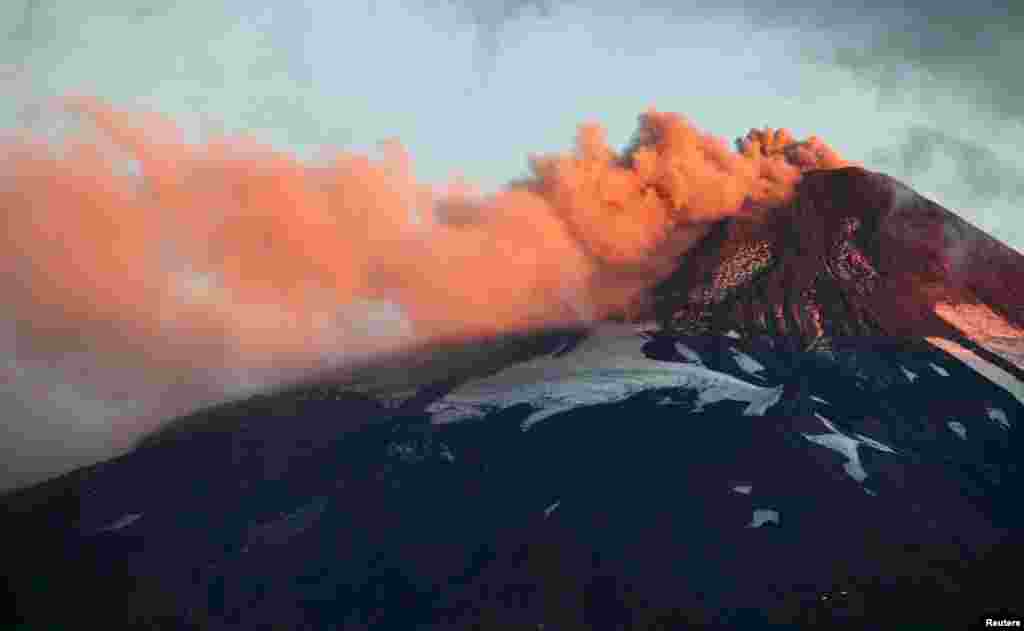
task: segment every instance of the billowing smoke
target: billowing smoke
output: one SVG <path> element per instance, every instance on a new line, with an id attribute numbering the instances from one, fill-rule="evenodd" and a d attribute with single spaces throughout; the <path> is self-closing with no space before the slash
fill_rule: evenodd
<path id="1" fill-rule="evenodd" d="M 642 115 L 634 141 L 620 154 L 608 146 L 601 126 L 582 125 L 571 154 L 530 157 L 531 176 L 493 195 L 482 195 L 465 181 L 434 187 L 415 180 L 410 157 L 397 142 L 386 143 L 377 157 L 325 152 L 308 162 L 243 137 L 210 137 L 191 143 L 172 122 L 156 114 L 121 111 L 96 98 L 63 98 L 42 119 L 67 123 L 58 134 L 37 125 L 8 132 L 0 150 L 0 263 L 5 312 L 3 410 L 22 410 L 23 418 L 7 418 L 5 463 L 15 462 L 15 450 L 32 442 L 34 423 L 51 424 L 62 414 L 108 449 L 119 449 L 169 416 L 371 355 L 422 343 L 599 319 L 622 310 L 645 289 L 671 272 L 679 257 L 721 219 L 785 203 L 804 170 L 844 166 L 842 159 L 816 138 L 798 144 L 785 130 L 752 131 L 733 151 L 725 142 L 698 131 L 679 115 L 650 111 Z"/>

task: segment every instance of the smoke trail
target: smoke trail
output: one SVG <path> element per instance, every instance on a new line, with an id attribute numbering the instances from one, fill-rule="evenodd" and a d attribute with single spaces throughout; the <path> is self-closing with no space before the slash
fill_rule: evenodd
<path id="1" fill-rule="evenodd" d="M 56 110 L 78 116 L 78 122 L 51 139 L 32 129 L 10 133 L 0 149 L 0 264 L 7 272 L 0 284 L 7 303 L 5 355 L 12 358 L 4 394 L 43 418 L 62 412 L 54 407 L 55 373 L 77 394 L 101 405 L 119 437 L 150 429 L 161 419 L 244 391 L 300 378 L 311 371 L 415 343 L 598 319 L 618 311 L 669 272 L 716 220 L 785 203 L 804 170 L 842 166 L 842 159 L 816 139 L 798 144 L 783 130 L 752 131 L 734 152 L 723 141 L 695 130 L 682 116 L 652 110 L 643 115 L 634 141 L 620 154 L 610 148 L 599 125 L 581 126 L 573 153 L 530 157 L 532 176 L 485 197 L 459 181 L 441 189 L 415 181 L 409 155 L 394 141 L 376 159 L 339 152 L 310 163 L 242 137 L 213 137 L 191 144 L 172 122 L 156 114 L 123 112 L 91 97 L 61 99 Z M 29 365 L 48 366 L 28 398 Z"/>

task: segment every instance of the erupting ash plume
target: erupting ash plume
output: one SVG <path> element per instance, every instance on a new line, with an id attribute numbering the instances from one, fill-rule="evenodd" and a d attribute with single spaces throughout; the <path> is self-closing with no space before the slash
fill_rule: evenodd
<path id="1" fill-rule="evenodd" d="M 0 150 L 0 251 L 8 333 L 3 353 L 10 358 L 4 397 L 36 418 L 81 414 L 80 400 L 93 401 L 104 421 L 134 435 L 167 417 L 247 390 L 299 379 L 312 371 L 413 344 L 599 319 L 624 310 L 646 288 L 672 272 L 679 258 L 724 217 L 752 215 L 788 201 L 805 170 L 841 167 L 846 163 L 816 138 L 800 143 L 783 130 L 752 131 L 734 152 L 722 141 L 698 131 L 680 116 L 651 110 L 642 116 L 635 139 L 621 155 L 609 147 L 599 125 L 582 125 L 572 154 L 531 157 L 531 177 L 486 197 L 459 183 L 440 189 L 415 181 L 409 155 L 394 142 L 376 159 L 339 152 L 308 163 L 246 138 L 212 137 L 193 145 L 173 123 L 158 115 L 124 112 L 92 97 L 60 100 L 52 113 L 73 114 L 77 122 L 55 139 L 28 129 L 9 133 Z M 72 389 L 77 403 L 67 403 L 54 389 Z"/>

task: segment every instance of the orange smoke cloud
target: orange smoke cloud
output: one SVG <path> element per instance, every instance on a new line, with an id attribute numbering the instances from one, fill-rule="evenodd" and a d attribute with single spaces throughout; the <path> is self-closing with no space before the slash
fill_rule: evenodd
<path id="1" fill-rule="evenodd" d="M 672 270 L 679 257 L 719 219 L 786 202 L 803 171 L 846 164 L 816 138 L 798 144 L 785 130 L 752 131 L 736 151 L 676 115 L 651 111 L 641 116 L 636 138 L 621 155 L 609 147 L 599 125 L 581 126 L 574 153 L 530 158 L 532 176 L 488 197 L 459 181 L 440 191 L 415 181 L 409 156 L 393 142 L 378 160 L 342 153 L 310 163 L 244 138 L 216 137 L 191 145 L 173 123 L 158 115 L 123 112 L 93 98 L 61 100 L 61 107 L 80 116 L 82 124 L 56 141 L 21 131 L 0 148 L 0 207 L 3 213 L 1 265 L 10 272 L 1 283 L 14 330 L 13 357 L 54 361 L 83 353 L 94 359 L 96 377 L 83 383 L 108 399 L 130 374 L 149 384 L 161 404 L 141 407 L 151 416 L 169 413 L 168 393 L 198 388 L 213 398 L 231 395 L 242 381 L 293 379 L 316 367 L 412 343 L 600 318 L 620 308 Z"/>

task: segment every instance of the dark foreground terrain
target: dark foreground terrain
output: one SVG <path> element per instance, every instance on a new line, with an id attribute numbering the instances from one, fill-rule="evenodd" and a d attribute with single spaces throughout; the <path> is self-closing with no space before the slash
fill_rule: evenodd
<path id="1" fill-rule="evenodd" d="M 724 337 L 679 338 L 624 325 L 582 336 L 551 336 L 535 343 L 536 360 L 453 389 L 421 387 L 429 394 L 399 402 L 329 387 L 299 389 L 212 409 L 182 423 L 200 430 L 174 432 L 126 456 L 4 498 L 4 566 L 15 601 L 7 619 L 25 629 L 129 628 L 266 629 L 672 629 L 692 626 L 847 625 L 853 628 L 967 628 L 985 614 L 1020 603 L 1021 540 L 1021 403 L 950 355 L 925 343 L 851 345 L 816 354 L 790 353 L 761 342 Z"/>

